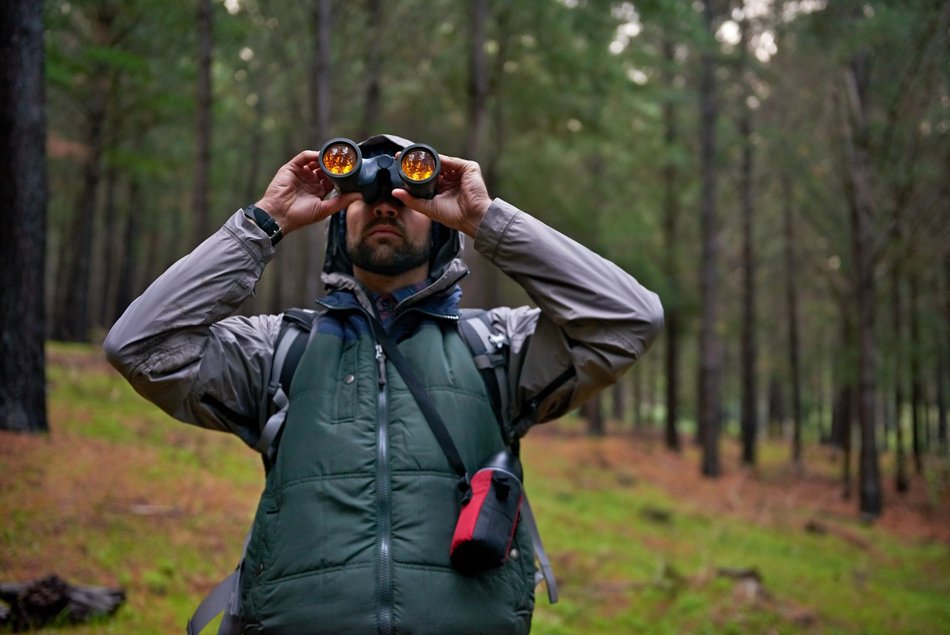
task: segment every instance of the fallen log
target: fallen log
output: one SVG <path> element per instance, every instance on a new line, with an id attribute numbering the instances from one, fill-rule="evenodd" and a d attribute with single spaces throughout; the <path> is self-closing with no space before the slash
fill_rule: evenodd
<path id="1" fill-rule="evenodd" d="M 0 628 L 12 628 L 14 633 L 55 624 L 78 624 L 112 615 L 125 602 L 125 592 L 121 589 L 72 585 L 54 574 L 24 583 L 15 582 L 9 583 L 0 582 Z"/>

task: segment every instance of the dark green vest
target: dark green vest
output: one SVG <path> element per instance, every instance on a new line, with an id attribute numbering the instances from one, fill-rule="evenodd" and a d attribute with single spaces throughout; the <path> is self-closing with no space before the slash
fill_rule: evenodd
<path id="1" fill-rule="evenodd" d="M 467 634 L 528 633 L 534 601 L 534 564 L 530 538 L 520 525 L 516 533 L 513 556 L 503 567 L 472 578 L 458 573 L 449 564 L 449 548 L 459 509 L 457 478 L 401 377 L 389 363 L 381 382 L 376 345 L 363 318 L 353 314 L 335 315 L 325 315 L 296 372 L 291 389 L 290 406 L 275 465 L 268 476 L 247 550 L 242 581 L 242 610 L 247 632 L 264 633 L 357 635 L 374 633 Z M 399 345 L 442 415 L 470 473 L 503 445 L 484 384 L 453 322 L 426 321 Z"/>

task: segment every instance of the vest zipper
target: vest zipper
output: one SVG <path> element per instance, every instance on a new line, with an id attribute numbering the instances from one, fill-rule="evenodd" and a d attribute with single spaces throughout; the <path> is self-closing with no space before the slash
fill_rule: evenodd
<path id="1" fill-rule="evenodd" d="M 388 428 L 389 421 L 386 385 L 386 359 L 381 345 L 378 342 L 375 346 L 375 355 L 378 366 L 378 392 L 376 482 L 377 516 L 378 574 L 377 584 L 378 606 L 378 634 L 389 635 L 394 632 L 394 600 L 391 545 L 392 540 L 391 495 L 391 478 L 389 461 Z"/>

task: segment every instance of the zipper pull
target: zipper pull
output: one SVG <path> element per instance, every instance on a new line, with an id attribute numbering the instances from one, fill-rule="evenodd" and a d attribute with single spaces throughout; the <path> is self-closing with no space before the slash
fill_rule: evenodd
<path id="1" fill-rule="evenodd" d="M 376 358 L 378 366 L 378 382 L 380 386 L 384 386 L 386 383 L 386 372 L 385 357 L 383 349 L 381 345 L 377 343 L 375 346 Z"/>

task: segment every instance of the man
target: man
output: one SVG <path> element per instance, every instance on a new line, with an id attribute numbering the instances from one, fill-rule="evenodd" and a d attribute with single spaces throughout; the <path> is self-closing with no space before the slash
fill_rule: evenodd
<path id="1" fill-rule="evenodd" d="M 332 183 L 320 169 L 316 152 L 304 151 L 279 170 L 258 204 L 233 215 L 219 231 L 162 275 L 120 318 L 104 343 L 109 359 L 139 392 L 181 421 L 233 432 L 253 447 L 269 405 L 267 386 L 281 316 L 227 317 L 251 293 L 280 236 L 330 217 L 323 279 L 330 293 L 318 301 L 319 319 L 293 378 L 289 409 L 252 529 L 241 576 L 241 620 L 247 633 L 528 633 L 534 604 L 535 570 L 530 536 L 519 523 L 507 563 L 481 575 L 463 575 L 450 566 L 449 547 L 460 508 L 456 474 L 403 380 L 383 354 L 370 322 L 380 320 L 424 385 L 470 472 L 505 445 L 484 384 L 458 329 L 459 280 L 468 272 L 460 258 L 460 232 L 475 240 L 475 248 L 525 289 L 539 308 L 492 308 L 492 326 L 508 340 L 509 412 L 529 413 L 517 435 L 531 424 L 556 418 L 615 381 L 647 348 L 663 327 L 659 298 L 613 264 L 500 199 L 490 199 L 477 163 L 444 156 L 434 199 L 417 199 L 400 187 L 370 205 L 358 194 L 331 195 Z M 364 158 L 398 154 L 409 141 L 382 134 L 359 144 Z"/>

